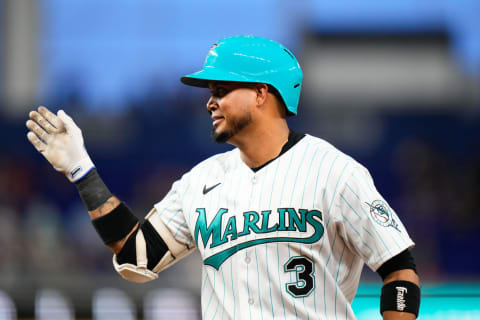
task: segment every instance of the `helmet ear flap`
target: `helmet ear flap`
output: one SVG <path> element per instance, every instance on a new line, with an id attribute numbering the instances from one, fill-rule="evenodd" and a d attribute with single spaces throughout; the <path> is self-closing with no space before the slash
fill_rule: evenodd
<path id="1" fill-rule="evenodd" d="M 288 109 L 286 104 L 285 101 L 282 96 L 276 88 L 270 85 L 268 85 L 269 92 L 273 94 L 276 98 L 281 107 L 286 110 L 286 116 L 292 116 L 296 114 L 294 113 Z"/>

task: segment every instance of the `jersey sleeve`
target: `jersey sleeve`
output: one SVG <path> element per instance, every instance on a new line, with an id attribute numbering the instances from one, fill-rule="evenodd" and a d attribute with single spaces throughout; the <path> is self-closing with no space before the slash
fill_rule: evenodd
<path id="1" fill-rule="evenodd" d="M 374 272 L 385 262 L 406 249 L 414 246 L 414 243 L 409 236 L 404 226 L 395 212 L 377 190 L 367 169 L 361 166 L 356 166 L 346 180 L 337 200 L 337 205 L 335 209 L 335 215 L 339 231 L 349 247 L 353 249 Z"/>
<path id="2" fill-rule="evenodd" d="M 170 231 L 174 238 L 188 247 L 194 247 L 195 244 L 189 230 L 184 213 L 183 196 L 185 193 L 185 187 L 188 183 L 188 173 L 179 180 L 173 183 L 172 187 L 165 197 L 159 202 L 154 205 L 156 211 L 154 215 L 161 219 L 164 224 Z"/>

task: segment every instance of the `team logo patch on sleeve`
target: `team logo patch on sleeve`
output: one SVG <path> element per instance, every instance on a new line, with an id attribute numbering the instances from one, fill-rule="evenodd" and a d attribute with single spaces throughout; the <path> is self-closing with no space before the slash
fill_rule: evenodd
<path id="1" fill-rule="evenodd" d="M 370 207 L 370 213 L 374 221 L 382 226 L 386 227 L 390 227 L 390 226 L 394 228 L 398 231 L 400 231 L 397 223 L 394 219 L 391 213 L 390 209 L 386 203 L 380 200 L 376 200 L 369 204 L 368 202 L 364 202 Z"/>

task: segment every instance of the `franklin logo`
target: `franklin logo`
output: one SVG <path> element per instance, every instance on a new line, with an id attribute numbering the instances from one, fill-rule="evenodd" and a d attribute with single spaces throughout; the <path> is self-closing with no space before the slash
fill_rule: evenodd
<path id="1" fill-rule="evenodd" d="M 79 166 L 75 168 L 71 171 L 70 175 L 72 179 L 76 177 L 75 176 L 83 169 L 81 168 L 83 167 Z"/>
<path id="2" fill-rule="evenodd" d="M 406 301 L 404 296 L 407 292 L 407 288 L 403 287 L 395 287 L 397 291 L 397 310 L 400 311 L 404 311 L 404 310 L 406 307 Z"/>
<path id="3" fill-rule="evenodd" d="M 370 205 L 369 203 L 365 202 L 370 208 L 370 212 L 372 217 L 374 221 L 383 226 L 386 227 L 392 226 L 394 228 L 398 231 L 400 231 L 397 222 L 394 220 L 389 208 L 387 204 L 380 200 L 376 200 L 371 203 Z"/>

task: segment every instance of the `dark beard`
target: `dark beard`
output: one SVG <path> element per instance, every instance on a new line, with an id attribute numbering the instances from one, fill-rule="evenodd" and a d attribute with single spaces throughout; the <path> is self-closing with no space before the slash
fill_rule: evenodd
<path id="1" fill-rule="evenodd" d="M 213 140 L 217 143 L 225 143 L 244 128 L 249 125 L 252 121 L 251 115 L 247 114 L 246 116 L 238 120 L 233 123 L 233 128 L 219 133 L 216 132 L 216 127 L 213 127 L 211 132 L 211 136 Z"/>

